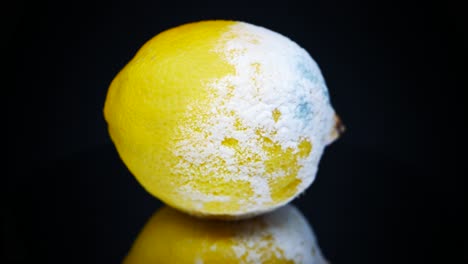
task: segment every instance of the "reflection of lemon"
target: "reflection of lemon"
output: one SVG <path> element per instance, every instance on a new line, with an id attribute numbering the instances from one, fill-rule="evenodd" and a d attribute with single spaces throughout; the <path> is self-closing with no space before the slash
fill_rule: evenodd
<path id="1" fill-rule="evenodd" d="M 221 217 L 235 216 L 240 217 L 269 211 L 288 202 L 310 185 L 314 179 L 320 157 L 325 146 L 336 137 L 334 112 L 329 102 L 327 88 L 319 69 L 307 52 L 285 37 L 266 29 L 245 23 L 230 21 L 205 21 L 180 26 L 161 33 L 146 43 L 133 58 L 114 79 L 109 89 L 104 111 L 111 137 L 123 161 L 139 181 L 149 192 L 169 205 L 193 214 Z"/>
<path id="2" fill-rule="evenodd" d="M 304 263 L 311 264 L 326 263 L 320 251 L 311 228 L 300 212 L 290 204 L 286 206 L 268 214 L 245 220 L 235 221 L 225 221 L 201 219 L 192 217 L 181 213 L 169 207 L 164 207 L 152 216 L 138 236 L 124 262 L 126 264 L 161 263 L 196 264 L 201 263 L 205 264 L 264 263 Z"/>

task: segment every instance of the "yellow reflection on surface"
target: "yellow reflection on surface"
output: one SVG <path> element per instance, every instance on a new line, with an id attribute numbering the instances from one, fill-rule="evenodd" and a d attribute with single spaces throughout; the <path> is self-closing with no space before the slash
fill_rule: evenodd
<path id="1" fill-rule="evenodd" d="M 183 264 L 187 263 L 194 264 L 212 264 L 224 263 L 228 264 L 247 263 L 305 263 L 310 264 L 327 263 L 320 251 L 312 229 L 303 215 L 293 205 L 287 205 L 270 213 L 249 219 L 236 221 L 225 221 L 196 218 L 182 213 L 166 206 L 155 212 L 140 232 L 123 263 L 128 264 L 158 263 L 163 264 Z"/>

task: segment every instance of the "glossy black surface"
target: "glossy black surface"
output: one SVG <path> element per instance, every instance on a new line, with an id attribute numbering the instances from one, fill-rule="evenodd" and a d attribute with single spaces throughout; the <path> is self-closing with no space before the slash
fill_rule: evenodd
<path id="1" fill-rule="evenodd" d="M 461 221 L 460 194 L 442 184 L 434 184 L 436 171 L 431 171 L 434 167 L 424 169 L 375 152 L 351 148 L 342 141 L 327 149 L 320 166 L 316 181 L 309 189 L 294 202 L 313 226 L 325 256 L 334 263 L 404 263 L 452 259 L 461 252 L 461 245 L 452 239 L 455 232 L 460 232 L 455 227 Z M 7 207 L 9 229 L 6 248 L 13 258 L 17 253 L 29 260 L 38 259 L 45 260 L 49 263 L 60 263 L 65 259 L 70 263 L 118 263 L 127 252 L 140 229 L 149 217 L 161 204 L 147 193 L 143 189 L 126 169 L 112 146 L 108 145 L 89 152 L 80 153 L 46 168 L 22 168 L 23 174 L 29 176 L 18 187 L 22 194 L 14 197 L 14 207 Z"/>
<path id="2" fill-rule="evenodd" d="M 184 1 L 50 1 L 12 1 L 7 4 L 1 19 L 5 29 L 2 35 L 2 104 L 5 165 L 2 175 L 1 210 L 2 231 L 1 263 L 119 263 L 145 222 L 161 203 L 144 191 L 120 160 L 108 136 L 102 110 L 108 85 L 112 79 L 145 41 L 162 30 L 187 22 L 218 18 L 241 20 L 266 27 L 286 35 L 308 50 L 321 67 L 330 90 L 331 101 L 347 127 L 345 135 L 325 151 L 315 183 L 294 202 L 309 220 L 315 231 L 324 254 L 333 263 L 466 263 L 466 228 L 463 175 L 463 136 L 459 127 L 464 123 L 465 104 L 460 93 L 466 86 L 463 56 L 466 48 L 466 19 L 460 6 L 449 2 L 433 4 L 426 1 L 326 1 L 236 4 L 215 2 L 208 4 Z"/>

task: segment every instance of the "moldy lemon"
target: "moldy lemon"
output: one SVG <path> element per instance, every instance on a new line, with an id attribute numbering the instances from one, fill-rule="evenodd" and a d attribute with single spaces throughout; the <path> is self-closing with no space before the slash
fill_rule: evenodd
<path id="1" fill-rule="evenodd" d="M 160 33 L 146 43 L 112 81 L 105 102 L 104 112 L 110 135 L 122 160 L 146 190 L 167 204 L 191 214 L 221 218 L 240 218 L 267 212 L 287 203 L 308 187 L 314 180 L 320 158 L 326 145 L 338 137 L 337 118 L 331 105 L 324 79 L 316 63 L 305 50 L 286 37 L 265 28 L 242 22 L 216 20 L 185 24 Z"/>

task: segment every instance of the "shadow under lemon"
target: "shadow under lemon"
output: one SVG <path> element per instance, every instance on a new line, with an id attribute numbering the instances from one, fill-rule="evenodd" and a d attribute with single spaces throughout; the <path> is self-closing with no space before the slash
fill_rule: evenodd
<path id="1" fill-rule="evenodd" d="M 311 226 L 297 208 L 292 205 L 286 205 L 270 213 L 248 219 L 235 221 L 224 221 L 198 218 L 184 214 L 167 206 L 158 210 L 153 214 L 140 232 L 123 262 L 124 264 L 145 263 L 176 263 L 183 264 L 187 263 L 196 264 L 223 263 L 227 264 L 236 263 L 293 263 L 316 264 L 327 263 L 321 252 Z"/>

